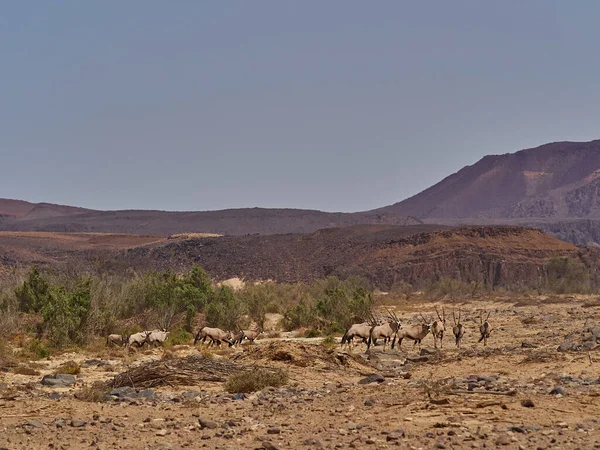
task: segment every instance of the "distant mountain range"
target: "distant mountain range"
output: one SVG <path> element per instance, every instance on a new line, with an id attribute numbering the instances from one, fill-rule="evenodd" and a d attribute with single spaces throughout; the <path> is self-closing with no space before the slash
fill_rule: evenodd
<path id="1" fill-rule="evenodd" d="M 299 233 L 309 233 L 320 229 L 364 224 L 391 225 L 416 225 L 422 223 L 455 224 L 513 224 L 537 227 L 549 232 L 562 239 L 578 244 L 600 243 L 600 139 L 589 142 L 557 142 L 511 154 L 486 156 L 474 165 L 468 166 L 415 196 L 395 204 L 369 211 L 353 213 L 332 213 L 310 210 L 252 208 L 197 212 L 173 212 L 140 210 L 98 211 L 46 203 L 33 204 L 24 201 L 0 199 L 0 230 L 25 231 L 105 232 L 163 235 L 190 232 L 206 232 L 231 235 Z"/>

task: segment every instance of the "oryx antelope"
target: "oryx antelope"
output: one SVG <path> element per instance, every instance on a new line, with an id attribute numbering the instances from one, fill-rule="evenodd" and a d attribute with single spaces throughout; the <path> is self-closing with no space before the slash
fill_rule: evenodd
<path id="1" fill-rule="evenodd" d="M 153 330 L 149 332 L 146 338 L 146 342 L 147 342 L 149 346 L 163 345 L 171 332 L 164 330 Z"/>
<path id="2" fill-rule="evenodd" d="M 398 340 L 399 349 L 401 347 L 402 340 L 406 338 L 414 341 L 414 345 L 418 344 L 420 345 L 422 340 L 427 336 L 431 329 L 431 323 L 427 323 L 427 322 L 415 325 L 403 327 L 398 330 L 392 342 L 392 350 L 395 346 L 396 338 Z"/>
<path id="3" fill-rule="evenodd" d="M 143 346 L 146 343 L 148 334 L 152 333 L 149 331 L 143 331 L 130 335 L 127 342 L 127 346 L 129 347 L 133 344 L 134 344 L 139 348 Z"/>
<path id="4" fill-rule="evenodd" d="M 107 336 L 107 346 L 112 345 L 119 346 L 123 346 L 127 345 L 129 338 L 129 336 L 117 334 L 111 334 Z"/>
<path id="5" fill-rule="evenodd" d="M 361 338 L 363 343 L 367 343 L 369 338 L 372 326 L 369 322 L 365 322 L 360 324 L 354 324 L 347 330 L 343 336 L 341 341 L 341 345 L 347 344 L 350 349 L 354 341 L 354 337 L 358 337 Z"/>
<path id="6" fill-rule="evenodd" d="M 445 316 L 445 310 L 442 306 L 442 314 L 441 316 L 438 310 L 435 306 L 435 311 L 437 315 L 438 319 L 433 322 L 431 326 L 431 331 L 434 341 L 434 348 L 437 348 L 437 341 L 439 340 L 440 344 L 440 348 L 443 348 L 443 338 L 445 330 L 445 325 L 446 321 Z"/>
<path id="7" fill-rule="evenodd" d="M 252 343 L 254 343 L 254 340 L 258 338 L 260 335 L 264 333 L 264 331 L 261 327 L 257 330 L 243 330 L 244 338 L 248 340 Z"/>
<path id="8" fill-rule="evenodd" d="M 229 343 L 231 342 L 231 332 L 226 332 L 218 328 L 204 327 L 198 331 L 195 337 L 194 342 L 194 346 L 200 340 L 204 343 L 208 337 L 210 339 L 209 346 L 216 344 L 221 345 L 222 341 Z"/>
<path id="9" fill-rule="evenodd" d="M 240 344 L 241 344 L 245 336 L 244 332 L 245 331 L 241 330 L 234 334 L 233 334 L 229 344 L 230 347 Z"/>
<path id="10" fill-rule="evenodd" d="M 461 345 L 461 341 L 464 335 L 465 331 L 463 324 L 461 322 L 461 311 L 459 308 L 458 321 L 456 318 L 454 311 L 453 312 L 453 318 L 454 324 L 453 329 L 453 333 L 455 337 L 455 343 L 456 347 L 460 349 Z"/>
<path id="11" fill-rule="evenodd" d="M 372 343 L 373 345 L 377 345 L 377 340 L 383 337 L 384 343 L 384 351 L 386 345 L 391 341 L 393 336 L 395 337 L 396 334 L 401 327 L 401 322 L 396 315 L 392 313 L 388 309 L 389 317 L 389 321 L 381 325 L 377 325 L 372 327 L 370 331 L 369 336 L 367 343 L 367 349 L 369 349 Z"/>
<path id="12" fill-rule="evenodd" d="M 489 337 L 492 330 L 490 323 L 488 322 L 489 316 L 490 318 L 491 310 L 487 315 L 487 316 L 484 322 L 483 317 L 483 313 L 482 311 L 479 318 L 480 320 L 480 338 L 478 342 L 484 342 L 484 346 L 487 346 L 487 340 Z"/>

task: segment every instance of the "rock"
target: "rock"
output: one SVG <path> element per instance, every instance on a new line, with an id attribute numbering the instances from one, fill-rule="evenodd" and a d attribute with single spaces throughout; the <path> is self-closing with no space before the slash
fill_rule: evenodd
<path id="1" fill-rule="evenodd" d="M 198 421 L 201 427 L 201 429 L 207 428 L 211 429 L 215 429 L 219 426 L 217 422 L 208 419 L 200 418 L 199 417 Z"/>
<path id="2" fill-rule="evenodd" d="M 535 406 L 532 400 L 528 399 L 525 399 L 521 401 L 521 405 L 524 407 L 528 408 L 532 408 Z"/>
<path id="3" fill-rule="evenodd" d="M 76 428 L 80 428 L 85 426 L 87 424 L 85 421 L 79 420 L 72 420 L 71 422 L 71 426 Z"/>
<path id="4" fill-rule="evenodd" d="M 139 392 L 134 395 L 135 398 L 152 399 L 156 399 L 156 392 L 150 389 L 146 389 Z"/>
<path id="5" fill-rule="evenodd" d="M 42 428 L 44 424 L 40 421 L 36 420 L 31 420 L 33 421 L 29 421 L 22 425 L 25 426 L 26 426 L 34 428 Z"/>
<path id="6" fill-rule="evenodd" d="M 437 441 L 433 448 L 436 449 L 445 449 L 447 448 L 445 444 L 443 442 L 439 441 Z"/>
<path id="7" fill-rule="evenodd" d="M 565 391 L 564 387 L 560 386 L 555 386 L 550 392 L 549 394 L 552 395 L 566 395 L 566 391 Z"/>
<path id="8" fill-rule="evenodd" d="M 261 442 L 263 448 L 266 450 L 279 450 L 279 447 L 269 441 L 265 441 L 267 440 Z"/>
<path id="9" fill-rule="evenodd" d="M 495 444 L 497 445 L 501 445 L 503 446 L 510 445 L 512 441 L 511 441 L 510 437 L 506 434 L 502 434 L 496 439 Z"/>
<path id="10" fill-rule="evenodd" d="M 276 427 L 272 427 L 267 430 L 267 434 L 280 434 L 281 432 L 282 431 L 278 428 Z"/>
<path id="11" fill-rule="evenodd" d="M 358 383 L 358 384 L 362 384 L 379 383 L 383 382 L 385 379 L 382 375 L 378 374 L 373 374 L 361 379 Z"/>
<path id="12" fill-rule="evenodd" d="M 364 402 L 364 406 L 365 406 L 369 407 L 374 405 L 374 402 L 369 400 L 368 400 Z"/>
<path id="13" fill-rule="evenodd" d="M 420 356 L 425 356 L 434 355 L 439 351 L 435 350 L 431 350 L 424 348 L 422 348 L 419 353 Z"/>
<path id="14" fill-rule="evenodd" d="M 168 432 L 166 429 L 162 429 L 160 430 L 155 433 L 155 435 L 160 436 L 165 436 L 169 433 Z"/>
<path id="15" fill-rule="evenodd" d="M 48 398 L 52 399 L 53 400 L 58 400 L 62 397 L 61 394 L 57 393 L 50 393 L 49 395 L 48 393 Z"/>
<path id="16" fill-rule="evenodd" d="M 115 396 L 121 398 L 131 397 L 135 396 L 136 392 L 134 388 L 127 386 L 123 386 L 112 390 L 109 395 L 111 396 Z"/>
<path id="17" fill-rule="evenodd" d="M 75 384 L 76 380 L 74 376 L 69 374 L 58 374 L 54 375 L 45 375 L 41 381 L 41 384 L 45 386 L 60 387 L 67 387 L 71 386 Z"/>
<path id="18" fill-rule="evenodd" d="M 560 352 L 575 351 L 581 351 L 582 347 L 583 346 L 573 343 L 575 342 L 569 341 L 563 341 L 559 346 L 557 350 Z"/>
<path id="19" fill-rule="evenodd" d="M 521 348 L 538 348 L 538 346 L 531 343 L 526 342 L 522 342 L 521 344 Z"/>

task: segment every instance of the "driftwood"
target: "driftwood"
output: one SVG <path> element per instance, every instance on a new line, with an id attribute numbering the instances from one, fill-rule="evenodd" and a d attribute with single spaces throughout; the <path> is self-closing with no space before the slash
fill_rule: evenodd
<path id="1" fill-rule="evenodd" d="M 208 358 L 201 355 L 195 355 L 184 358 L 177 358 L 150 362 L 115 376 L 110 385 L 114 388 L 126 386 L 145 389 L 165 385 L 173 386 L 177 385 L 192 386 L 204 382 L 225 382 L 231 373 L 244 369 L 240 366 L 229 361 Z"/>

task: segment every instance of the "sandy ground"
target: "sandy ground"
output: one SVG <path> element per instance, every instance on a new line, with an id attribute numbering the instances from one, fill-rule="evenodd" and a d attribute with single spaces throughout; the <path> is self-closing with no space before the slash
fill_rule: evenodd
<path id="1" fill-rule="evenodd" d="M 11 449 L 31 448 L 220 448 L 225 449 L 282 448 L 494 448 L 537 449 L 556 448 L 581 449 L 600 448 L 600 354 L 596 349 L 558 353 L 557 348 L 567 335 L 576 344 L 585 338 L 584 328 L 600 324 L 600 303 L 594 298 L 563 298 L 558 301 L 533 299 L 508 302 L 480 302 L 461 305 L 467 332 L 460 352 L 453 344 L 451 306 L 446 304 L 448 329 L 442 350 L 435 352 L 431 335 L 425 338 L 421 350 L 405 340 L 401 351 L 378 347 L 366 353 L 364 344 L 352 349 L 352 356 L 338 346 L 331 350 L 319 345 L 319 339 L 263 339 L 234 350 L 219 350 L 212 356 L 242 363 L 286 368 L 290 375 L 289 385 L 238 397 L 224 392 L 222 383 L 204 383 L 194 386 L 165 386 L 154 388 L 151 398 L 115 398 L 98 404 L 79 400 L 73 394 L 96 381 L 111 380 L 115 374 L 152 360 L 200 353 L 191 346 L 137 351 L 130 354 L 118 349 L 83 354 L 66 354 L 32 363 L 40 375 L 18 375 L 10 371 L 0 376 L 0 447 Z M 73 388 L 48 388 L 38 384 L 43 376 L 68 359 L 87 363 Z M 479 335 L 474 321 L 464 316 L 476 317 L 475 306 L 493 311 L 490 320 L 494 328 L 487 347 L 477 343 Z M 420 310 L 431 316 L 433 306 L 407 303 L 395 311 L 409 323 Z M 383 375 L 383 383 L 358 383 L 372 372 Z M 100 360 L 102 365 L 89 365 L 89 360 Z"/>

